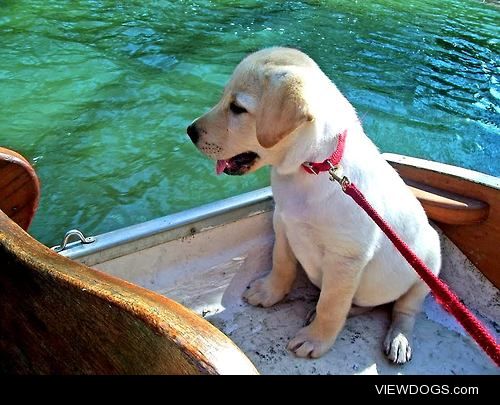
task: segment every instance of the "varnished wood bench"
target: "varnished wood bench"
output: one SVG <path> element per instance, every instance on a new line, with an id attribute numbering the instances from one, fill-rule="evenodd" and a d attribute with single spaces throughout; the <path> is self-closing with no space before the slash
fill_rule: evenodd
<path id="1" fill-rule="evenodd" d="M 489 205 L 482 201 L 466 197 L 408 179 L 404 180 L 413 193 L 421 203 L 425 210 L 429 218 L 440 223 L 455 225 L 467 225 L 478 224 L 484 221 L 488 218 L 489 210 Z"/>

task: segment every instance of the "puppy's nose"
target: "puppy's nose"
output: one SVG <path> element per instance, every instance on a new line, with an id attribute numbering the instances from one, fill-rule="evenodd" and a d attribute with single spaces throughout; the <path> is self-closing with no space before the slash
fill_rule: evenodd
<path id="1" fill-rule="evenodd" d="M 187 133 L 190 138 L 195 145 L 198 141 L 199 135 L 198 131 L 194 123 L 187 127 Z"/>

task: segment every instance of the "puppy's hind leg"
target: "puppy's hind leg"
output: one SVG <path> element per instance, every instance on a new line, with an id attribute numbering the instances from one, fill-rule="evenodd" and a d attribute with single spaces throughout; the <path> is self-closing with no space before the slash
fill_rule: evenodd
<path id="1" fill-rule="evenodd" d="M 392 323 L 389 329 L 384 342 L 385 353 L 392 362 L 399 364 L 403 364 L 410 360 L 412 356 L 412 338 L 416 315 L 420 312 L 422 304 L 429 291 L 428 287 L 422 280 L 418 280 L 408 291 L 395 302 L 392 314 Z"/>

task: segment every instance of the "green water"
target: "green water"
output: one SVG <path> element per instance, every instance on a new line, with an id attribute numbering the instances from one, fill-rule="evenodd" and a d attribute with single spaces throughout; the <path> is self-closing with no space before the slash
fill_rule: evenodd
<path id="1" fill-rule="evenodd" d="M 499 36 L 500 8 L 497 2 L 469 0 L 288 1 L 273 3 L 266 1 L 126 1 L 8 1 L 0 1 L 0 145 L 22 152 L 34 165 L 42 181 L 42 201 L 30 233 L 46 244 L 56 244 L 66 230 L 76 227 L 91 235 L 104 232 L 268 185 L 268 168 L 244 177 L 214 176 L 214 163 L 202 157 L 185 135 L 185 127 L 217 100 L 232 69 L 245 54 L 265 46 L 286 45 L 298 47 L 313 57 L 357 108 L 367 133 L 382 150 L 429 158 L 500 176 L 500 75 Z"/>

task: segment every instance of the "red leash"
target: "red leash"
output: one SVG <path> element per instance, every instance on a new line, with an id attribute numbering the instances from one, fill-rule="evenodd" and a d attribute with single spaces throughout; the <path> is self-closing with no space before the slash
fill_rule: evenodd
<path id="1" fill-rule="evenodd" d="M 449 288 L 443 281 L 439 279 L 399 236 L 395 232 L 390 226 L 376 211 L 368 202 L 363 195 L 355 185 L 347 182 L 342 188 L 346 194 L 350 196 L 365 211 L 387 236 L 398 250 L 430 288 L 439 303 L 449 312 L 454 316 L 463 327 L 499 367 L 500 365 L 500 345 L 497 344 L 494 338 L 489 332 L 481 323 L 467 308 Z"/>
<path id="2" fill-rule="evenodd" d="M 343 191 L 353 199 L 371 218 L 387 236 L 402 255 L 429 287 L 439 303 L 450 313 L 454 316 L 463 327 L 496 364 L 500 367 L 500 345 L 496 343 L 495 339 L 476 317 L 472 314 L 446 284 L 435 275 L 428 267 L 396 233 L 368 202 L 358 188 L 345 177 L 338 174 L 338 167 L 343 153 L 347 131 L 343 131 L 339 136 L 337 147 L 331 157 L 320 163 L 312 163 L 308 162 L 303 164 L 304 169 L 309 173 L 317 174 L 326 171 L 331 175 L 330 180 L 339 182 Z"/>

